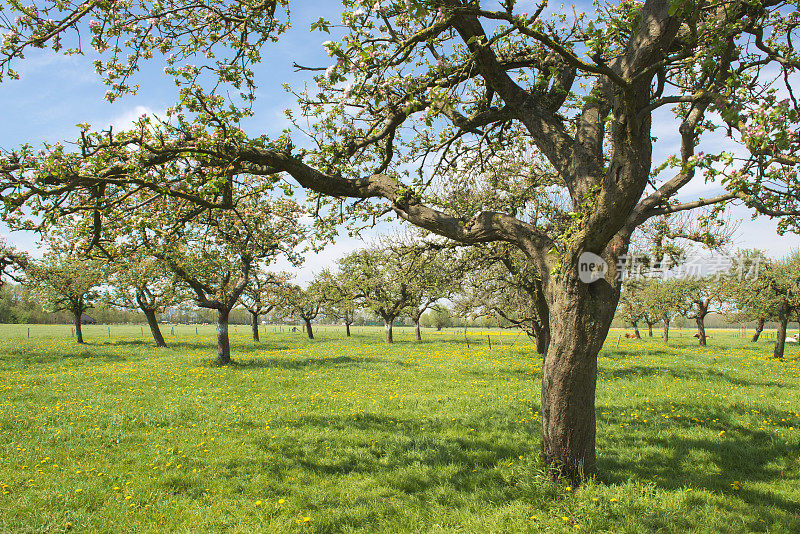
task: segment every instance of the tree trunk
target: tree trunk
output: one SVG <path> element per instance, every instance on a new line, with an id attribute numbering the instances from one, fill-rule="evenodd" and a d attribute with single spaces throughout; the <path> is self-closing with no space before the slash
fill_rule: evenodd
<path id="1" fill-rule="evenodd" d="M 345 322 L 346 330 L 346 335 L 347 337 L 351 337 L 350 324 L 350 323 Z"/>
<path id="2" fill-rule="evenodd" d="M 761 334 L 764 328 L 765 322 L 765 318 L 760 318 L 757 323 L 755 332 L 751 339 L 751 342 L 756 343 L 759 339 Z"/>
<path id="3" fill-rule="evenodd" d="M 784 302 L 781 306 L 778 313 L 778 330 L 776 336 L 776 343 L 773 356 L 777 359 L 782 360 L 784 356 L 785 340 L 788 326 L 789 314 L 788 306 Z"/>
<path id="4" fill-rule="evenodd" d="M 231 363 L 229 338 L 228 331 L 228 326 L 229 310 L 217 310 L 218 319 L 217 328 L 217 338 L 218 350 L 217 365 L 227 365 Z"/>
<path id="5" fill-rule="evenodd" d="M 664 314 L 662 317 L 663 325 L 663 339 L 664 343 L 668 343 L 669 339 L 669 332 L 670 320 L 668 315 Z"/>
<path id="6" fill-rule="evenodd" d="M 578 269 L 574 267 L 575 276 L 565 280 L 559 280 L 551 292 L 552 300 L 550 311 L 550 343 L 544 360 L 541 398 L 543 455 L 551 477 L 555 479 L 566 478 L 576 484 L 592 474 L 596 470 L 595 457 L 595 394 L 597 375 L 597 356 L 608 333 L 619 297 L 619 292 L 602 279 L 591 284 L 584 284 L 577 279 Z"/>
<path id="7" fill-rule="evenodd" d="M 547 352 L 550 341 L 550 332 L 549 328 L 546 328 L 535 319 L 531 322 L 535 340 L 537 353 L 544 356 Z"/>
<path id="8" fill-rule="evenodd" d="M 418 341 L 422 341 L 420 327 L 419 318 L 415 318 L 417 319 L 414 319 L 415 331 L 415 340 Z"/>
<path id="9" fill-rule="evenodd" d="M 158 323 L 156 315 L 155 310 L 149 309 L 144 309 L 143 312 L 145 316 L 156 345 L 156 347 L 166 347 L 167 345 L 161 332 Z"/>
<path id="10" fill-rule="evenodd" d="M 393 318 L 389 319 L 384 319 L 384 340 L 387 345 L 393 343 L 393 330 L 392 332 L 393 324 Z"/>
<path id="11" fill-rule="evenodd" d="M 75 331 L 76 335 L 76 340 L 78 344 L 83 344 L 84 342 L 82 334 L 81 323 L 82 311 L 78 310 L 73 310 Z"/>
<path id="12" fill-rule="evenodd" d="M 251 311 L 251 323 L 252 335 L 253 341 L 258 342 L 260 341 L 259 336 L 258 320 L 259 314 L 255 313 Z"/>
<path id="13" fill-rule="evenodd" d="M 637 339 L 641 339 L 641 336 L 638 328 L 638 324 L 637 322 L 633 322 L 632 324 L 634 329 L 635 338 Z"/>
<path id="14" fill-rule="evenodd" d="M 313 331 L 311 321 L 310 319 L 304 319 L 305 325 L 305 329 L 307 333 L 309 339 L 314 339 Z"/>
<path id="15" fill-rule="evenodd" d="M 649 337 L 653 337 L 653 323 L 649 323 L 648 321 L 648 333 Z"/>
<path id="16" fill-rule="evenodd" d="M 704 316 L 698 316 L 695 318 L 698 331 L 698 338 L 700 346 L 706 346 L 707 344 L 705 328 L 704 323 Z"/>

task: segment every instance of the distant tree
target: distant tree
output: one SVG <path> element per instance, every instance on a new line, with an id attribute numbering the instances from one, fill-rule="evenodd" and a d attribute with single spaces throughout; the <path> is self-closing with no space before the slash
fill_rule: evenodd
<path id="1" fill-rule="evenodd" d="M 408 234 L 397 238 L 386 238 L 384 246 L 393 257 L 393 263 L 404 264 L 406 290 L 410 296 L 405 312 L 414 323 L 415 341 L 421 341 L 420 320 L 423 314 L 439 300 L 450 297 L 459 285 L 463 275 L 461 265 L 455 258 L 455 249 L 424 241 L 417 237 Z"/>
<path id="2" fill-rule="evenodd" d="M 307 335 L 309 339 L 314 339 L 312 321 L 317 318 L 322 308 L 325 298 L 317 281 L 312 281 L 307 288 L 303 288 L 296 284 L 288 283 L 280 284 L 277 288 L 280 313 L 286 317 L 292 317 L 304 322 Z"/>
<path id="3" fill-rule="evenodd" d="M 767 320 L 772 318 L 776 314 L 774 298 L 768 298 L 765 291 L 763 274 L 762 269 L 766 267 L 769 261 L 762 251 L 754 249 L 738 251 L 734 256 L 731 268 L 727 274 L 726 281 L 730 295 L 730 301 L 733 308 L 730 314 L 738 321 L 756 321 L 755 331 L 750 340 L 754 343 L 758 341 Z"/>
<path id="4" fill-rule="evenodd" d="M 374 246 L 369 248 L 356 251 L 342 258 L 339 263 L 339 269 L 349 280 L 355 296 L 364 303 L 366 307 L 384 321 L 384 343 L 393 343 L 393 326 L 395 321 L 414 301 L 415 295 L 411 290 L 411 280 L 419 266 L 386 248 Z"/>
<path id="5" fill-rule="evenodd" d="M 455 300 L 455 314 L 475 318 L 480 317 L 493 318 L 500 326 L 519 328 L 535 341 L 538 354 L 544 355 L 549 344 L 550 334 L 547 307 L 540 276 L 520 251 L 504 243 L 495 243 L 487 245 L 471 247 L 465 251 L 460 260 L 464 267 L 465 273 L 459 295 Z"/>
<path id="6" fill-rule="evenodd" d="M 707 337 L 705 327 L 705 319 L 711 312 L 723 312 L 723 306 L 729 298 L 730 294 L 727 282 L 721 275 L 712 275 L 699 278 L 692 278 L 676 281 L 676 289 L 678 297 L 682 300 L 679 305 L 680 313 L 689 319 L 694 319 L 697 326 L 699 344 L 705 347 L 707 343 Z"/>
<path id="7" fill-rule="evenodd" d="M 785 342 L 789 320 L 793 313 L 800 309 L 800 251 L 796 250 L 783 259 L 769 261 L 765 267 L 759 274 L 761 298 L 772 305 L 778 325 L 776 340 L 773 357 L 777 359 L 784 359 Z"/>
<path id="8" fill-rule="evenodd" d="M 357 296 L 357 292 L 354 288 L 349 279 L 341 272 L 334 273 L 326 269 L 321 272 L 318 278 L 321 293 L 324 300 L 324 315 L 329 318 L 335 320 L 340 320 L 345 324 L 347 337 L 351 336 L 350 326 L 356 321 L 356 317 L 359 307 L 356 302 Z"/>
<path id="9" fill-rule="evenodd" d="M 107 263 L 98 260 L 84 259 L 58 251 L 47 252 L 41 261 L 28 263 L 25 271 L 35 293 L 39 296 L 47 312 L 67 311 L 73 315 L 77 343 L 84 343 L 82 332 L 82 317 L 85 311 L 93 307 L 93 303 L 99 296 L 98 289 L 107 274 Z"/>
<path id="10" fill-rule="evenodd" d="M 108 287 L 104 293 L 104 300 L 110 304 L 124 308 L 141 310 L 145 317 L 157 347 L 167 347 L 158 323 L 158 315 L 167 308 L 185 300 L 188 296 L 174 273 L 167 268 L 162 261 L 139 250 L 114 258 L 111 268 Z"/>
<path id="11" fill-rule="evenodd" d="M 644 289 L 642 280 L 638 279 L 633 279 L 624 283 L 621 293 L 619 305 L 617 311 L 617 315 L 633 327 L 636 338 L 640 340 L 641 336 L 638 327 L 638 322 L 643 321 L 646 313 L 644 302 Z M 650 335 L 652 338 L 652 328 L 650 328 Z"/>
<path id="12" fill-rule="evenodd" d="M 662 324 L 663 330 L 662 338 L 664 343 L 668 343 L 670 325 L 675 316 L 680 312 L 683 298 L 680 292 L 681 288 L 681 281 L 674 279 L 651 278 L 646 280 L 644 287 L 644 305 L 648 313 L 655 317 L 658 317 Z"/>
<path id="13" fill-rule="evenodd" d="M 260 316 L 270 313 L 276 306 L 279 293 L 278 286 L 282 283 L 286 283 L 291 275 L 287 273 L 272 273 L 256 268 L 250 274 L 250 279 L 242 294 L 242 305 L 249 313 L 253 341 L 259 342 L 259 332 L 258 325 Z"/>

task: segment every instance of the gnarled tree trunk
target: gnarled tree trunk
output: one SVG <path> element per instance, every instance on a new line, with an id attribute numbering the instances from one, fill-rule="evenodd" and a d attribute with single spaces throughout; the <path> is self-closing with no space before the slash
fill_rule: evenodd
<path id="1" fill-rule="evenodd" d="M 641 339 L 641 336 L 638 328 L 638 324 L 637 322 L 633 322 L 632 325 L 634 329 L 634 334 L 636 339 Z"/>
<path id="2" fill-rule="evenodd" d="M 706 346 L 707 342 L 706 333 L 704 323 L 704 316 L 699 315 L 695 317 L 698 333 L 698 337 L 700 346 Z"/>
<path id="3" fill-rule="evenodd" d="M 347 337 L 351 337 L 350 324 L 350 323 L 345 322 L 346 330 L 346 335 Z"/>
<path id="4" fill-rule="evenodd" d="M 74 322 L 76 337 L 76 343 L 83 344 L 84 342 L 82 334 L 82 328 L 81 319 L 83 314 L 82 310 L 78 308 L 79 309 L 73 309 L 72 311 L 74 318 Z"/>
<path id="5" fill-rule="evenodd" d="M 225 310 L 217 309 L 217 342 L 218 348 L 217 365 L 228 365 L 231 361 L 228 328 L 229 310 Z"/>
<path id="6" fill-rule="evenodd" d="M 663 334 L 662 336 L 664 343 L 668 343 L 669 339 L 669 335 L 670 319 L 667 314 L 663 314 L 662 318 L 663 326 Z"/>
<path id="7" fill-rule="evenodd" d="M 773 356 L 777 359 L 782 360 L 784 356 L 785 340 L 788 326 L 789 314 L 789 306 L 785 303 L 781 305 L 778 314 L 778 328 L 776 336 L 776 343 Z"/>
<path id="8" fill-rule="evenodd" d="M 155 310 L 151 309 L 143 309 L 143 312 L 148 323 L 150 330 L 155 342 L 156 347 L 166 347 L 167 345 L 161 332 L 158 323 Z"/>
<path id="9" fill-rule="evenodd" d="M 304 317 L 305 328 L 309 339 L 314 339 L 313 331 L 311 321 L 310 319 L 305 319 Z"/>
<path id="10" fill-rule="evenodd" d="M 250 313 L 251 317 L 251 323 L 252 335 L 253 341 L 258 342 L 260 341 L 259 336 L 258 320 L 259 314 L 255 313 L 251 311 Z"/>
<path id="11" fill-rule="evenodd" d="M 417 341 L 422 341 L 420 327 L 419 318 L 415 318 L 414 320 L 415 330 L 415 340 Z"/>
<path id="12" fill-rule="evenodd" d="M 597 357 L 610 328 L 620 293 L 603 279 L 588 285 L 565 274 L 568 280 L 557 281 L 551 292 L 550 323 L 551 340 L 544 361 L 541 399 L 543 452 L 551 477 L 568 479 L 576 483 L 595 472 L 595 394 L 597 374 Z M 577 276 L 577 267 L 573 270 Z"/>
<path id="13" fill-rule="evenodd" d="M 757 323 L 755 332 L 750 341 L 754 343 L 758 341 L 763 330 L 765 325 L 765 318 L 760 318 Z"/>
<path id="14" fill-rule="evenodd" d="M 387 345 L 393 343 L 393 322 L 394 318 L 384 318 L 384 340 Z"/>

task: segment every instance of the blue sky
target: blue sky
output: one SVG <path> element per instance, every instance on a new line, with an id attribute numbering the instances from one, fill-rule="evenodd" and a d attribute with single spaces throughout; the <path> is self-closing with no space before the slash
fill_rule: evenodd
<path id="1" fill-rule="evenodd" d="M 75 124 L 89 121 L 96 128 L 112 125 L 120 129 L 144 112 L 161 114 L 175 100 L 175 87 L 163 75 L 162 64 L 155 60 L 144 68 L 136 80 L 141 86 L 138 95 L 122 98 L 111 104 L 103 99 L 106 89 L 92 67 L 92 57 L 74 56 L 67 57 L 44 51 L 29 51 L 25 61 L 16 65 L 23 78 L 19 81 L 6 81 L 0 84 L 0 100 L 3 104 L 4 120 L 0 130 L 0 147 L 9 149 L 24 143 L 38 144 L 43 141 L 60 141 L 74 139 L 78 133 Z M 255 116 L 247 124 L 247 132 L 275 134 L 288 125 L 282 111 L 295 105 L 293 98 L 283 90 L 282 83 L 296 85 L 311 79 L 308 73 L 294 73 L 292 62 L 308 65 L 325 66 L 331 62 L 323 50 L 322 42 L 332 38 L 324 33 L 307 31 L 310 24 L 322 15 L 335 22 L 340 20 L 337 2 L 292 2 L 292 29 L 278 43 L 264 48 L 264 61 L 256 70 L 259 85 Z M 733 209 L 731 217 L 740 224 L 736 241 L 740 247 L 760 248 L 775 256 L 784 255 L 788 249 L 800 247 L 800 237 L 790 234 L 782 237 L 777 235 L 774 222 L 764 217 L 751 221 L 749 211 L 743 208 Z M 321 254 L 309 256 L 299 275 L 300 281 L 306 281 L 322 268 L 331 266 L 336 258 L 360 246 L 360 241 L 343 237 Z M 678 145 L 675 122 L 666 117 L 655 122 L 654 134 L 660 137 L 656 157 L 675 152 Z M 29 250 L 35 247 L 35 237 L 0 229 L 7 241 Z M 719 188 L 697 181 L 688 187 L 683 197 L 712 196 Z"/>

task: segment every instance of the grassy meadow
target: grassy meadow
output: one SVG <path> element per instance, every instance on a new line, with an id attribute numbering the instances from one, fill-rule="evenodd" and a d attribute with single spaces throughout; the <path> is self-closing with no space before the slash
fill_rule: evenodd
<path id="1" fill-rule="evenodd" d="M 349 340 L 338 327 L 316 327 L 316 339 L 263 326 L 261 343 L 252 343 L 247 325 L 232 330 L 233 367 L 216 368 L 213 326 L 162 328 L 170 348 L 155 349 L 145 327 L 87 326 L 85 347 L 73 344 L 70 326 L 0 326 L 0 533 L 54 532 L 266 532 L 597 532 L 620 533 L 665 532 L 685 533 L 800 532 L 800 359 L 797 345 L 788 345 L 785 362 L 770 360 L 772 342 L 749 343 L 733 331 L 712 331 L 708 348 L 698 347 L 689 330 L 675 331 L 668 347 L 658 339 L 628 340 L 613 330 L 601 355 L 597 399 L 599 476 L 579 488 L 547 482 L 539 459 L 541 362 L 526 337 L 504 332 L 423 331 L 424 342 L 414 343 L 411 329 L 397 329 L 394 346 L 383 345 L 381 328 L 357 327 Z"/>

